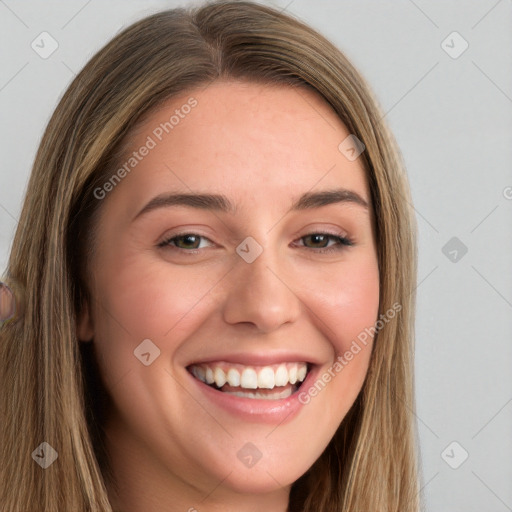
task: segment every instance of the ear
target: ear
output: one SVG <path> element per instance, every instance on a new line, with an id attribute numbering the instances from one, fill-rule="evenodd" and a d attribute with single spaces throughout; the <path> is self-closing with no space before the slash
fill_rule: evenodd
<path id="1" fill-rule="evenodd" d="M 94 330 L 93 325 L 92 318 L 90 314 L 90 309 L 87 301 L 84 301 L 82 308 L 78 316 L 77 321 L 77 335 L 78 339 L 82 342 L 88 342 L 93 340 L 94 334 Z"/>

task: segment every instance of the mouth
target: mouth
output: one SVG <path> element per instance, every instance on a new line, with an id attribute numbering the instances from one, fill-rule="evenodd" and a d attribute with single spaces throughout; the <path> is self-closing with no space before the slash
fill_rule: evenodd
<path id="1" fill-rule="evenodd" d="M 237 397 L 261 400 L 282 400 L 294 395 L 298 391 L 311 369 L 311 364 L 306 362 L 285 362 L 263 366 L 238 364 L 220 361 L 214 362 L 192 364 L 187 367 L 188 372 L 196 379 L 219 392 Z"/>

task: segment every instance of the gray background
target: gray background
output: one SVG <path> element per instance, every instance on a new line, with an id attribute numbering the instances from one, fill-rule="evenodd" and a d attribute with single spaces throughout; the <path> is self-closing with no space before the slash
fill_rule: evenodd
<path id="1" fill-rule="evenodd" d="M 512 4 L 511 0 L 453 1 L 336 1 L 278 0 L 263 2 L 287 10 L 321 31 L 346 53 L 373 87 L 400 145 L 408 169 L 419 227 L 419 264 L 416 357 L 417 414 L 423 472 L 423 496 L 427 512 L 512 511 L 512 351 L 510 341 L 512 330 L 512 272 L 511 268 L 512 150 Z M 160 1 L 28 1 L 0 0 L 0 106 L 2 118 L 0 137 L 2 153 L 0 179 L 0 272 L 4 270 L 34 155 L 45 126 L 57 102 L 75 74 L 95 52 L 121 28 L 147 14 L 188 2 Z M 42 31 L 48 31 L 60 46 L 48 59 L 42 59 L 30 46 Z M 470 45 L 460 56 L 465 43 L 454 30 Z"/>

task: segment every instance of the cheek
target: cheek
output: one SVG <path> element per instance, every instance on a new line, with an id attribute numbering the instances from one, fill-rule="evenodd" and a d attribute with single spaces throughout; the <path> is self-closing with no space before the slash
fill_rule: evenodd
<path id="1" fill-rule="evenodd" d="M 96 341 L 105 355 L 117 365 L 127 362 L 125 358 L 133 358 L 133 351 L 144 339 L 165 340 L 165 344 L 160 341 L 157 346 L 161 351 L 170 353 L 174 348 L 173 340 L 180 340 L 200 322 L 199 313 L 209 307 L 210 293 L 226 272 L 218 267 L 205 268 L 195 265 L 176 266 L 150 258 L 139 257 L 116 257 L 116 265 L 110 264 L 103 265 L 97 275 L 97 280 L 101 285 L 96 294 L 97 298 L 95 320 Z"/>
<path id="2" fill-rule="evenodd" d="M 354 261 L 349 265 L 344 265 L 332 270 L 321 279 L 316 280 L 323 286 L 312 287 L 310 280 L 308 289 L 303 292 L 308 307 L 321 319 L 324 326 L 323 330 L 338 353 L 346 351 L 361 332 L 374 325 L 378 315 L 379 303 L 379 275 L 377 263 L 373 257 Z"/>
<path id="3" fill-rule="evenodd" d="M 319 402 L 315 397 L 321 395 L 330 406 L 321 408 L 318 412 L 324 422 L 331 425 L 335 428 L 346 414 L 359 393 L 366 375 L 373 345 L 373 330 L 378 316 L 379 304 L 379 275 L 377 261 L 370 257 L 367 261 L 363 259 L 332 271 L 322 281 L 326 284 L 322 287 L 304 289 L 302 293 L 305 303 L 312 313 L 311 317 L 328 341 L 332 351 L 332 361 L 322 369 L 313 386 L 306 390 L 305 401 L 313 400 L 318 406 Z"/>

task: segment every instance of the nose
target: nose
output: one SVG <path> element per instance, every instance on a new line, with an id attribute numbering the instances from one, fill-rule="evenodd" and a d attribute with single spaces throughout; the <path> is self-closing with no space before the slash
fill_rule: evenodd
<path id="1" fill-rule="evenodd" d="M 299 298 L 293 290 L 294 279 L 289 272 L 284 272 L 282 261 L 280 265 L 277 257 L 273 257 L 270 250 L 265 249 L 255 261 L 248 263 L 240 258 L 235 264 L 236 266 L 230 274 L 230 282 L 223 310 L 224 320 L 230 324 L 253 324 L 259 331 L 267 333 L 277 329 L 282 325 L 295 322 L 300 313 L 302 304 Z"/>

